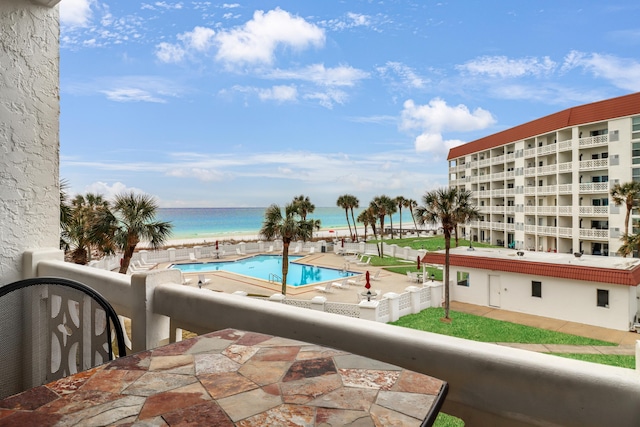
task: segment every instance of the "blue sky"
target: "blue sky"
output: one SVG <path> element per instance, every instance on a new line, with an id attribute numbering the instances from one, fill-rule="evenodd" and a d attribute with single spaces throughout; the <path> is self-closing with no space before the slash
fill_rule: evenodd
<path id="1" fill-rule="evenodd" d="M 355 194 L 363 207 L 376 195 L 402 196 L 420 201 L 424 192 L 447 184 L 447 154 L 450 147 L 577 105 L 640 91 L 640 3 L 636 1 L 436 1 L 248 1 L 230 4 L 207 1 L 62 0 L 59 6 L 61 19 L 61 178 L 69 181 L 71 193 L 98 192 L 108 197 L 128 189 L 152 194 L 162 207 L 229 207 L 283 204 L 302 193 L 318 206 L 334 206 L 339 195 Z"/>

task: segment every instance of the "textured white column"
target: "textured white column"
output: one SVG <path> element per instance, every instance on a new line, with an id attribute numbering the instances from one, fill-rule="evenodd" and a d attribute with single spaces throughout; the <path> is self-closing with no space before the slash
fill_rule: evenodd
<path id="1" fill-rule="evenodd" d="M 55 248 L 59 246 L 59 8 L 52 8 L 21 0 L 1 0 L 0 5 L 0 26 L 2 33 L 0 40 L 0 201 L 0 234 L 2 240 L 0 247 L 0 285 L 21 279 L 23 275 L 21 265 L 22 254 L 26 249 Z"/>

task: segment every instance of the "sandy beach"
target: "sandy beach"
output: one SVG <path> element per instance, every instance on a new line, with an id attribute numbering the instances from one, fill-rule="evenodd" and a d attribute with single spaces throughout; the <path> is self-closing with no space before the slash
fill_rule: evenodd
<path id="1" fill-rule="evenodd" d="M 238 235 L 210 236 L 205 239 L 201 238 L 172 238 L 167 241 L 166 247 L 170 247 L 192 245 L 207 245 L 214 244 L 216 240 L 220 243 L 225 241 L 246 242 L 263 240 L 259 234 L 242 234 Z M 335 227 L 331 228 L 321 229 L 313 233 L 314 240 L 321 239 L 331 240 L 345 238 L 349 237 L 349 227 Z M 138 246 L 138 248 L 142 248 L 149 247 L 148 243 L 142 241 Z M 364 229 L 359 228 L 358 233 L 364 234 Z"/>

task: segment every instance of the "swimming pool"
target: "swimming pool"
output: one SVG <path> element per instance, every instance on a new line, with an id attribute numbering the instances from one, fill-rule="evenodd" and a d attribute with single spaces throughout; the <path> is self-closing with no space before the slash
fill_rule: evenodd
<path id="1" fill-rule="evenodd" d="M 234 261 L 178 264 L 174 264 L 170 267 L 178 269 L 184 273 L 202 273 L 216 271 L 227 271 L 265 280 L 273 280 L 273 275 L 278 276 L 275 280 L 279 282 L 282 275 L 282 256 L 276 255 L 258 255 L 256 256 Z M 352 276 L 358 273 L 302 264 L 294 262 L 301 256 L 289 256 L 289 268 L 287 276 L 287 285 L 297 287 L 322 282 L 341 279 Z"/>

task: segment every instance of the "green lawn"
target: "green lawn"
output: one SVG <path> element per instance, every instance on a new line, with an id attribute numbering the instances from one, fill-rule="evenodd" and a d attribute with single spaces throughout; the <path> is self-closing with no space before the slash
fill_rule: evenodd
<path id="1" fill-rule="evenodd" d="M 426 331 L 483 342 L 525 343 L 583 345 L 616 345 L 613 343 L 522 325 L 454 311 L 449 312 L 452 322 L 448 323 L 439 320 L 444 317 L 444 308 L 429 308 L 418 313 L 405 316 L 390 324 L 409 328 Z"/>
<path id="2" fill-rule="evenodd" d="M 554 355 L 573 359 L 602 364 L 614 366 L 631 369 L 635 369 L 635 356 L 629 355 L 618 355 L 596 354 L 551 353 Z"/>

